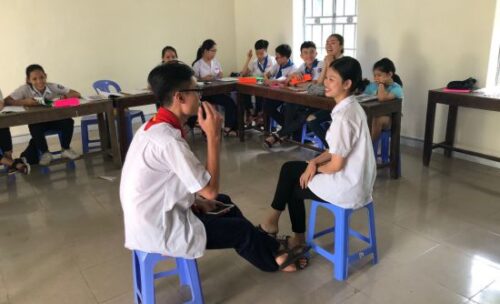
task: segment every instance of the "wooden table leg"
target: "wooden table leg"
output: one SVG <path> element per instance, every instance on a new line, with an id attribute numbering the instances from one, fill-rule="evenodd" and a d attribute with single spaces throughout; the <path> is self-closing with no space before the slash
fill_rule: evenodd
<path id="1" fill-rule="evenodd" d="M 121 167 L 122 165 L 122 160 L 121 153 L 120 149 L 118 145 L 118 141 L 116 129 L 115 124 L 115 118 L 113 106 L 110 104 L 106 112 L 107 119 L 107 123 L 109 135 L 109 140 L 113 157 L 113 161 L 117 166 Z"/>
<path id="2" fill-rule="evenodd" d="M 447 122 L 446 133 L 445 141 L 446 145 L 453 147 L 454 143 L 455 134 L 457 118 L 458 108 L 458 106 L 454 105 L 449 105 Z M 452 156 L 452 149 L 445 149 L 444 154 L 447 158 Z"/>
<path id="3" fill-rule="evenodd" d="M 239 134 L 240 142 L 245 142 L 244 115 L 245 108 L 244 103 L 244 98 L 242 94 L 238 93 L 237 94 L 237 104 L 238 116 L 237 114 L 238 120 L 238 132 Z"/>
<path id="4" fill-rule="evenodd" d="M 121 156 L 124 162 L 128 148 L 127 127 L 127 123 L 125 115 L 125 108 L 121 107 L 120 105 L 116 106 L 116 110 L 118 125 L 118 133 L 120 149 Z"/>
<path id="5" fill-rule="evenodd" d="M 99 113 L 97 114 L 98 124 L 99 136 L 101 145 L 101 149 L 105 155 L 107 153 L 110 147 L 109 132 L 107 128 L 106 121 L 104 115 L 104 113 Z"/>
<path id="6" fill-rule="evenodd" d="M 401 168 L 400 167 L 401 162 L 400 161 L 400 147 L 401 115 L 401 111 L 391 113 L 391 130 L 390 163 L 390 172 L 391 178 L 396 179 L 400 177 Z"/>
<path id="7" fill-rule="evenodd" d="M 429 97 L 427 106 L 426 121 L 423 154 L 423 166 L 429 166 L 430 161 L 431 157 L 433 141 L 434 128 L 435 118 L 436 106 L 436 102 Z"/>

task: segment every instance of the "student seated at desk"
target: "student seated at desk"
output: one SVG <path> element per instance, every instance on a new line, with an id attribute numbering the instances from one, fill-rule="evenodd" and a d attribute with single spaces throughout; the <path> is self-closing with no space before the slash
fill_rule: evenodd
<path id="1" fill-rule="evenodd" d="M 322 142 L 325 147 L 328 148 L 328 144 L 325 138 L 326 134 L 326 129 L 321 125 L 324 123 L 331 120 L 330 111 L 324 110 L 318 110 L 307 117 L 307 123 L 308 127 Z M 323 63 L 323 67 L 327 67 L 335 60 L 343 57 L 344 49 L 344 40 L 342 35 L 336 34 L 331 34 L 327 39 L 325 45 L 327 54 L 324 58 Z M 326 69 L 322 69 L 321 73 L 317 81 L 317 86 L 323 86 L 324 81 L 326 74 Z"/>
<path id="2" fill-rule="evenodd" d="M 215 58 L 217 50 L 217 46 L 214 40 L 210 39 L 206 39 L 198 49 L 196 59 L 192 64 L 195 75 L 200 82 L 211 82 L 223 77 L 222 65 Z M 230 96 L 223 94 L 203 97 L 203 99 L 211 103 L 224 107 L 225 114 L 224 125 L 224 132 L 225 136 L 238 136 L 237 125 L 237 111 L 236 104 Z"/>
<path id="3" fill-rule="evenodd" d="M 287 85 L 288 79 L 287 77 L 296 70 L 296 66 L 290 58 L 292 53 L 290 46 L 286 44 L 280 44 L 275 50 L 276 65 L 273 66 L 270 71 L 265 74 L 265 84 L 271 86 L 276 86 L 283 87 Z M 278 124 L 283 126 L 284 122 L 284 116 L 278 109 L 284 102 L 277 100 L 272 100 L 268 99 L 264 102 L 263 109 L 268 117 L 274 119 Z"/>
<path id="4" fill-rule="evenodd" d="M 9 128 L 0 128 L 0 164 L 5 165 L 8 169 L 8 175 L 18 172 L 25 174 L 30 174 L 30 166 L 27 161 L 24 157 L 20 158 L 13 159 L 12 156 L 13 149 L 12 140 L 11 134 Z M 4 104 L 3 95 L 0 89 L 0 110 L 4 109 Z"/>
<path id="5" fill-rule="evenodd" d="M 166 63 L 172 60 L 177 60 L 178 58 L 177 52 L 175 48 L 171 46 L 167 46 L 162 49 L 162 63 Z"/>
<path id="6" fill-rule="evenodd" d="M 402 82 L 400 78 L 396 73 L 396 69 L 394 64 L 389 58 L 383 58 L 375 63 L 373 67 L 374 82 L 371 82 L 364 91 L 364 94 L 371 95 L 376 95 L 379 101 L 383 102 L 397 98 L 403 98 Z M 390 116 L 380 116 L 378 117 L 374 117 L 372 121 L 372 129 L 371 133 L 372 139 L 375 143 L 379 138 L 382 130 L 391 128 L 391 120 Z"/>
<path id="7" fill-rule="evenodd" d="M 203 256 L 207 249 L 220 249 L 231 248 L 255 267 L 263 271 L 294 271 L 304 268 L 304 256 L 308 250 L 304 246 L 288 249 L 287 239 L 279 241 L 260 231 L 244 217 L 240 210 L 227 195 L 219 194 L 219 170 L 220 132 L 222 121 L 220 114 L 209 103 L 200 101 L 200 90 L 197 86 L 193 71 L 188 65 L 178 62 L 158 66 L 151 71 L 148 77 L 148 82 L 158 102 L 158 113 L 139 129 L 133 139 L 122 170 L 120 189 L 120 199 L 124 214 L 125 236 L 125 247 L 135 250 L 193 259 Z M 207 139 L 207 162 L 204 166 L 193 153 L 187 143 L 181 126 L 187 118 L 196 114 Z M 223 204 L 228 204 L 230 208 L 219 214 L 209 214 Z"/>
<path id="8" fill-rule="evenodd" d="M 290 215 L 292 230 L 295 234 L 293 238 L 289 240 L 290 245 L 299 245 L 305 243 L 306 214 L 304 200 L 312 199 L 338 205 L 344 208 L 359 208 L 372 201 L 373 186 L 376 178 L 376 166 L 372 142 L 370 136 L 365 112 L 352 94 L 363 86 L 361 67 L 356 59 L 349 57 L 344 57 L 333 62 L 327 69 L 325 83 L 325 93 L 327 97 L 334 99 L 336 105 L 331 112 L 332 122 L 326 137 L 330 148 L 317 157 L 307 162 L 301 161 L 293 161 L 287 162 L 282 166 L 274 197 L 269 214 L 259 227 L 265 232 L 274 235 L 278 233 L 278 223 L 282 212 L 287 208 Z"/>
<path id="9" fill-rule="evenodd" d="M 284 113 L 284 123 L 279 131 L 268 136 L 263 143 L 266 148 L 270 148 L 275 144 L 290 136 L 293 136 L 295 132 L 300 132 L 302 127 L 308 116 L 313 110 L 308 107 L 291 103 L 285 103 L 282 110 Z M 305 75 L 310 75 L 312 81 L 315 82 L 320 76 L 323 64 L 322 61 L 318 61 L 316 58 L 317 55 L 316 46 L 313 41 L 304 41 L 300 48 L 301 53 L 300 55 L 304 63 L 295 71 L 288 76 L 288 80 L 296 79 L 302 81 Z M 307 85 L 312 82 L 300 83 L 299 86 Z"/>
<path id="10" fill-rule="evenodd" d="M 253 55 L 251 48 L 248 52 L 246 61 L 240 73 L 241 77 L 251 76 L 264 77 L 265 74 L 269 72 L 276 63 L 275 58 L 267 53 L 269 42 L 265 40 L 261 39 L 256 41 L 254 46 L 255 50 L 256 58 L 251 62 Z M 251 97 L 247 95 L 244 95 L 245 101 L 245 106 L 247 113 L 247 125 L 252 124 L 252 122 L 256 122 L 257 124 L 262 123 L 259 118 L 262 111 L 262 97 L 255 97 L 255 109 L 251 102 Z"/>
<path id="11" fill-rule="evenodd" d="M 26 68 L 26 84 L 22 85 L 7 97 L 5 99 L 6 105 L 27 106 L 27 107 L 45 105 L 47 101 L 52 101 L 59 98 L 81 97 L 81 94 L 62 85 L 47 82 L 47 75 L 42 67 L 37 64 L 32 64 Z M 61 120 L 32 124 L 29 125 L 30 133 L 34 141 L 36 147 L 42 154 L 38 164 L 45 166 L 49 165 L 52 160 L 52 155 L 49 151 L 45 136 L 45 132 L 50 131 L 59 131 L 62 133 L 61 146 L 63 150 L 61 156 L 74 160 L 81 156 L 80 154 L 71 149 L 70 146 L 73 134 L 74 120 L 70 118 Z"/>

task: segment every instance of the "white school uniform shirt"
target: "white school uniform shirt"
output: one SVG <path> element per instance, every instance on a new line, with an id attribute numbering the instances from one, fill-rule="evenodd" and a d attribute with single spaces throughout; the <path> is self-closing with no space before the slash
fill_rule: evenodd
<path id="1" fill-rule="evenodd" d="M 218 74 L 222 71 L 222 67 L 220 63 L 214 58 L 215 59 L 212 59 L 210 63 L 206 63 L 203 59 L 200 59 L 194 63 L 193 68 L 193 69 L 195 73 L 195 77 L 200 78 L 202 78 L 211 75 L 216 76 L 214 77 L 219 78 Z"/>
<path id="2" fill-rule="evenodd" d="M 211 177 L 205 168 L 195 156 L 182 136 L 179 130 L 166 123 L 160 123 L 152 126 L 145 132 L 145 123 L 133 137 L 122 171 L 120 189 L 120 199 L 124 214 L 125 234 L 125 247 L 132 250 L 137 249 L 142 251 L 192 259 L 202 257 L 206 247 L 206 232 L 203 224 L 191 210 L 191 206 L 194 202 L 196 192 L 204 188 L 208 183 Z"/>
<path id="3" fill-rule="evenodd" d="M 62 95 L 67 95 L 70 91 L 70 89 L 60 84 L 51 83 L 47 83 L 44 91 L 40 92 L 29 84 L 25 84 L 16 89 L 11 95 L 9 96 L 15 100 L 18 100 L 37 97 L 44 98 L 51 100 L 58 98 Z"/>
<path id="4" fill-rule="evenodd" d="M 311 76 L 312 74 L 312 80 L 316 80 L 319 78 L 324 67 L 324 62 L 319 60 L 315 68 L 313 66 Z M 301 73 L 302 75 L 306 74 L 306 64 L 304 63 L 297 68 L 297 72 Z"/>
<path id="5" fill-rule="evenodd" d="M 291 65 L 287 67 L 282 69 L 282 75 L 279 77 L 277 77 L 277 75 L 280 69 L 280 65 L 277 63 L 270 69 L 271 79 L 280 79 L 287 78 L 291 73 L 295 72 L 297 68 L 293 61 Z"/>
<path id="6" fill-rule="evenodd" d="M 312 192 L 322 199 L 330 203 L 346 208 L 360 208 L 373 200 L 372 196 L 373 188 L 376 176 L 376 164 L 371 137 L 367 123 L 366 114 L 355 98 L 351 95 L 335 106 L 331 113 L 332 118 L 332 122 L 326 134 L 326 140 L 329 146 L 329 152 L 347 158 L 344 168 L 338 172 L 330 174 L 321 173 L 314 176 L 308 186 Z"/>
<path id="7" fill-rule="evenodd" d="M 276 61 L 274 57 L 270 55 L 267 55 L 267 63 L 265 59 L 261 64 L 258 60 L 258 58 L 254 59 L 253 61 L 249 63 L 248 68 L 250 71 L 250 75 L 255 76 L 264 76 L 265 73 L 269 72 L 274 65 L 276 65 Z M 261 68 L 264 68 L 264 72 L 261 71 Z M 265 65 L 264 67 L 264 63 L 266 63 Z"/>

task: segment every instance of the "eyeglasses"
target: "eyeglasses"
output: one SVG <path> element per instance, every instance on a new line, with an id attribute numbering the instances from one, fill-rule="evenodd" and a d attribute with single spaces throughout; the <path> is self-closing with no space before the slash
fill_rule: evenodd
<path id="1" fill-rule="evenodd" d="M 190 89 L 183 89 L 178 91 L 181 92 L 193 92 L 197 93 L 199 99 L 200 97 L 201 99 L 202 93 L 202 89 L 200 88 L 194 88 Z"/>

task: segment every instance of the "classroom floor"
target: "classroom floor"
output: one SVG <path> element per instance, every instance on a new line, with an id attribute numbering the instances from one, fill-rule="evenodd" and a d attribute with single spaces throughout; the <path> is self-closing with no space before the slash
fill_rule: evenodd
<path id="1" fill-rule="evenodd" d="M 255 269 L 231 250 L 208 251 L 198 262 L 206 303 L 415 303 L 500 303 L 500 170 L 456 159 L 447 159 L 435 154 L 429 168 L 422 167 L 420 150 L 404 147 L 402 156 L 403 178 L 391 181 L 386 170 L 379 171 L 375 189 L 375 210 L 380 262 L 373 266 L 367 258 L 351 269 L 348 281 L 340 282 L 332 279 L 332 266 L 314 253 L 308 269 L 297 273 L 264 273 Z M 101 303 L 112 304 L 133 303 L 130 252 L 124 249 L 122 214 L 118 195 L 120 171 L 99 154 L 77 162 L 77 171 L 67 171 L 63 165 L 54 166 L 52 174 L 42 175 L 36 167 L 30 177 L 18 176 L 15 181 L 7 181 L 6 176 L 0 176 L 0 303 Z M 312 158 L 312 152 L 288 145 L 273 153 L 265 152 L 260 145 L 259 136 L 255 133 L 243 145 L 236 139 L 224 139 L 222 150 L 222 191 L 230 195 L 250 220 L 257 224 L 265 215 L 273 195 L 280 166 L 285 161 Z M 176 279 L 167 278 L 158 282 L 158 303 L 180 303 L 187 290 L 178 291 Z M 359 212 L 353 216 L 352 225 L 366 232 L 365 213 Z M 288 216 L 285 212 L 280 223 L 281 233 L 290 233 Z M 198 135 L 193 144 L 196 151 L 203 151 L 205 142 Z M 332 219 L 323 212 L 318 223 L 324 228 Z M 118 177 L 114 181 L 104 180 L 98 176 Z M 333 243 L 325 238 L 324 244 Z"/>

